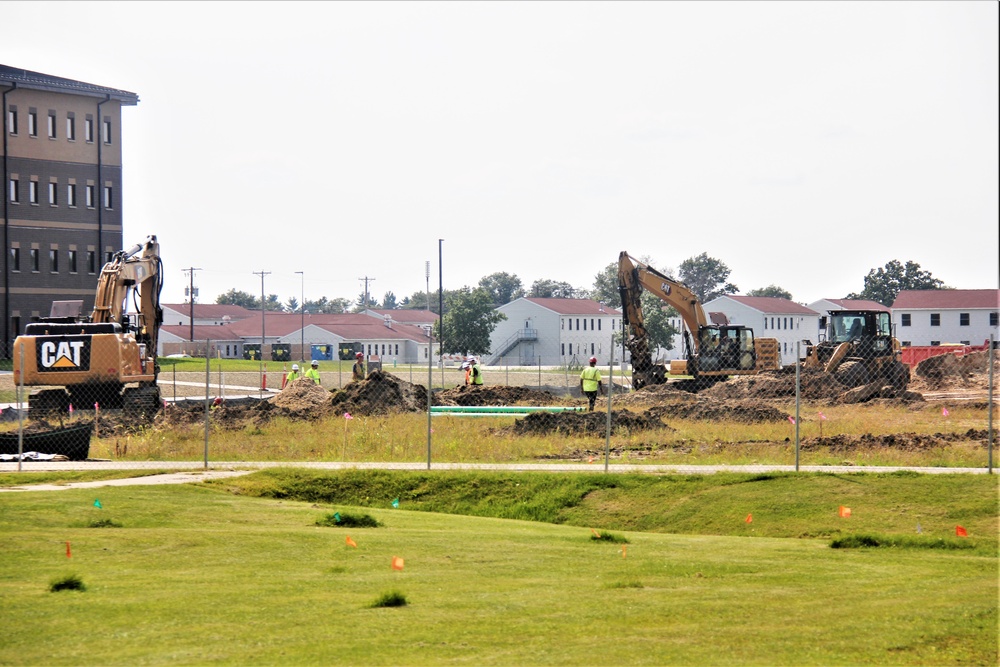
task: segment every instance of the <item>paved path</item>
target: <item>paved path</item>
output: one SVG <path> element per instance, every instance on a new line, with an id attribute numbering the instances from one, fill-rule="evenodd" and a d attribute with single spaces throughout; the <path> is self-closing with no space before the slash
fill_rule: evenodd
<path id="1" fill-rule="evenodd" d="M 156 470 L 171 469 L 175 472 L 138 477 L 58 484 L 40 484 L 9 487 L 0 487 L 0 492 L 55 490 L 112 486 L 173 484 L 193 483 L 242 475 L 266 468 L 302 468 L 327 470 L 368 469 L 424 471 L 428 469 L 426 462 L 419 463 L 292 462 L 226 462 L 212 463 L 207 469 L 203 462 L 131 462 L 126 465 L 110 462 L 91 461 L 87 462 L 26 462 L 21 465 L 24 472 L 41 472 L 59 470 Z M 751 473 L 794 472 L 796 467 L 787 465 L 759 465 L 747 466 L 731 465 L 697 466 L 608 464 L 607 472 L 619 474 L 710 474 L 722 472 Z M 596 459 L 594 463 L 532 463 L 510 464 L 431 463 L 431 471 L 462 470 L 477 470 L 523 472 L 569 472 L 586 473 L 601 472 L 605 470 L 603 462 Z M 800 466 L 798 471 L 842 474 L 859 473 L 891 473 L 905 470 L 926 474 L 986 474 L 991 472 L 985 468 L 907 467 L 883 466 Z M 0 463 L 0 472 L 17 472 L 17 463 Z"/>

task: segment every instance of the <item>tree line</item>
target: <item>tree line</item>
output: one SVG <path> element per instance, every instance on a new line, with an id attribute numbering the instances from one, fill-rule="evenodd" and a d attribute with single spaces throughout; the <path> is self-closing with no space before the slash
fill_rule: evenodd
<path id="1" fill-rule="evenodd" d="M 613 261 L 597 273 L 590 288 L 577 288 L 566 282 L 549 279 L 535 280 L 527 290 L 518 275 L 505 272 L 496 272 L 483 277 L 475 287 L 468 286 L 443 292 L 444 315 L 435 326 L 435 338 L 444 341 L 445 353 L 488 354 L 490 334 L 505 316 L 495 308 L 522 297 L 545 298 L 589 298 L 616 309 L 621 308 L 621 300 L 618 290 L 618 264 Z M 432 293 L 429 304 L 427 292 L 418 291 L 399 300 L 392 291 L 386 291 L 380 301 L 363 292 L 353 300 L 323 297 L 301 303 L 294 296 L 282 303 L 277 295 L 271 293 L 263 302 L 263 310 L 280 312 L 335 313 L 362 312 L 367 309 L 410 309 L 429 310 L 440 315 L 438 294 Z M 950 289 L 915 262 L 892 260 L 883 267 L 871 269 L 864 278 L 862 291 L 850 293 L 842 298 L 871 300 L 889 307 L 901 290 Z M 683 283 L 704 303 L 721 296 L 740 293 L 739 287 L 728 280 L 732 270 L 721 260 L 702 253 L 682 261 L 675 272 L 669 268 L 657 270 Z M 652 343 L 670 350 L 676 330 L 669 322 L 677 313 L 647 292 L 642 295 L 645 321 Z M 262 299 L 247 292 L 232 289 L 216 298 L 215 303 L 237 305 L 253 310 L 262 310 Z M 793 299 L 790 292 L 774 284 L 746 291 L 746 295 Z M 643 257 L 639 260 L 650 266 L 655 266 L 651 258 Z"/>

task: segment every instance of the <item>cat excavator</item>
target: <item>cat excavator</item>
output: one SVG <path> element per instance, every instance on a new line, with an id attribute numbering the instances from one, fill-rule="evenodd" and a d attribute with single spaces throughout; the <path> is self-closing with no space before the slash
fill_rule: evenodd
<path id="1" fill-rule="evenodd" d="M 54 305 L 51 316 L 26 325 L 24 334 L 15 339 L 13 353 L 15 383 L 19 385 L 44 388 L 33 392 L 29 398 L 29 416 L 67 411 L 71 405 L 81 409 L 119 409 L 150 420 L 162 406 L 157 380 L 159 368 L 156 361 L 157 341 L 163 318 L 160 304 L 163 270 L 156 236 L 149 236 L 144 242 L 118 252 L 103 266 L 98 282 L 93 312 L 84 320 L 74 315 L 59 315 Z M 129 312 L 130 300 L 134 309 Z"/>
<path id="2" fill-rule="evenodd" d="M 676 379 L 680 389 L 696 390 L 735 375 L 747 375 L 781 368 L 778 341 L 772 338 L 755 338 L 752 328 L 738 325 L 712 324 L 696 295 L 683 283 L 669 277 L 622 251 L 619 256 L 618 275 L 624 322 L 628 327 L 626 345 L 631 355 L 634 388 L 663 383 L 670 379 Z M 684 359 L 671 361 L 669 366 L 654 363 L 644 319 L 640 297 L 645 289 L 678 312 L 684 324 L 682 330 Z"/>

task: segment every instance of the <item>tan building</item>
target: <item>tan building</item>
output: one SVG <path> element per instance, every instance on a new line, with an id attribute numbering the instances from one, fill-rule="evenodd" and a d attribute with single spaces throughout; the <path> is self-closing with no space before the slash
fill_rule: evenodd
<path id="1" fill-rule="evenodd" d="M 113 253 L 122 249 L 122 184 L 121 107 L 137 105 L 139 97 L 134 93 L 8 66 L 0 64 L 0 88 L 3 110 L 2 164 L 4 191 L 2 215 L 4 252 L 0 296 L 3 312 L 0 336 L 0 356 L 8 358 L 13 340 L 27 324 L 49 314 L 52 301 L 83 300 L 83 313 L 92 311 L 99 271 Z"/>

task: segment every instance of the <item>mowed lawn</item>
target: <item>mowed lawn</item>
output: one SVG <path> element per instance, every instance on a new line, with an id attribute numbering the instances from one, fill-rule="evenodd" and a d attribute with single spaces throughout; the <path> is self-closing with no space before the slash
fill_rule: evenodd
<path id="1" fill-rule="evenodd" d="M 691 664 L 997 664 L 997 534 L 970 534 L 971 549 L 905 548 L 833 549 L 829 539 L 731 536 L 610 531 L 624 542 L 591 539 L 605 530 L 516 520 L 462 516 L 384 507 L 359 507 L 246 496 L 214 487 L 127 487 L 0 494 L 0 665 L 297 664 L 401 665 L 440 664 L 510 665 Z M 375 518 L 383 525 L 373 528 L 319 527 L 316 522 L 334 513 Z M 49 592 L 51 582 L 77 575 L 87 589 Z M 388 592 L 405 598 L 406 606 L 376 608 L 371 605 Z M 392 569 L 393 556 L 403 558 L 403 570 Z"/>

